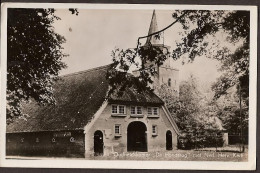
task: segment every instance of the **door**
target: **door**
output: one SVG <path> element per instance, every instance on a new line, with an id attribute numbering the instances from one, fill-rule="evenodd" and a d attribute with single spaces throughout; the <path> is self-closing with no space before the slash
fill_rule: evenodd
<path id="1" fill-rule="evenodd" d="M 172 150 L 173 149 L 172 144 L 172 134 L 170 130 L 169 129 L 166 133 L 166 150 Z"/>
<path id="2" fill-rule="evenodd" d="M 99 130 L 95 132 L 94 135 L 94 155 L 96 156 L 103 155 L 104 144 L 103 141 L 103 133 Z"/>
<path id="3" fill-rule="evenodd" d="M 147 144 L 146 131 L 147 129 L 145 124 L 141 122 L 137 121 L 136 122 L 132 122 L 128 125 L 127 134 L 127 151 L 137 151 L 146 152 L 147 150 Z"/>

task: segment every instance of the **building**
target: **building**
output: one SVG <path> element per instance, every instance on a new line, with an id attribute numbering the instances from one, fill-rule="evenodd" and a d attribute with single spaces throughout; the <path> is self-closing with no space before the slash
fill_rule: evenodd
<path id="1" fill-rule="evenodd" d="M 151 65 L 154 68 L 157 73 L 154 76 L 152 80 L 153 80 L 152 88 L 155 89 L 155 93 L 157 93 L 157 91 L 162 85 L 166 85 L 167 87 L 174 95 L 179 96 L 179 70 L 173 65 L 175 64 L 173 59 L 168 56 L 168 57 L 161 66 L 156 65 L 154 62 L 146 62 L 146 64 L 147 68 L 151 68 Z M 154 35 L 150 37 L 147 38 L 146 42 L 143 46 L 144 49 L 148 49 L 150 45 L 151 45 L 160 49 L 165 53 L 168 51 L 169 53 L 170 51 L 170 46 L 165 45 L 164 42 L 164 34 L 161 34 L 159 38 Z M 149 35 L 158 31 L 158 27 L 155 10 L 154 9 L 153 13 L 148 34 Z M 134 71 L 133 73 L 134 75 L 138 75 L 138 71 Z"/>
<path id="2" fill-rule="evenodd" d="M 116 152 L 120 153 L 125 152 L 133 152 L 138 151 L 142 152 L 153 151 L 163 151 L 177 149 L 177 137 L 179 133 L 178 127 L 161 99 L 154 93 L 150 91 L 143 91 L 139 94 L 135 87 L 127 88 L 121 96 L 114 94 L 107 98 L 109 84 L 106 76 L 109 65 L 63 76 L 55 84 L 55 93 L 56 105 L 48 106 L 40 106 L 34 101 L 28 104 L 23 104 L 23 112 L 29 115 L 26 121 L 21 119 L 12 123 L 7 125 L 6 138 L 6 155 L 52 156 L 79 157 L 88 157 L 92 155 L 107 155 Z M 171 68 L 169 64 L 165 63 L 164 67 L 159 69 L 160 72 L 159 81 L 168 81 L 169 86 L 176 87 L 174 80 L 177 79 L 177 71 Z M 149 33 L 153 31 L 156 27 L 156 17 L 154 12 Z M 153 38 L 148 38 L 152 43 L 154 43 Z"/>

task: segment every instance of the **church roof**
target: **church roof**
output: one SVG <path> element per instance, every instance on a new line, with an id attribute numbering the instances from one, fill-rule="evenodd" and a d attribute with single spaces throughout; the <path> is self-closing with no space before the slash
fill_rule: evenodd
<path id="1" fill-rule="evenodd" d="M 40 106 L 34 101 L 23 105 L 23 113 L 30 115 L 26 120 L 20 119 L 17 120 L 7 126 L 7 133 L 24 132 L 51 131 L 74 130 L 78 130 L 83 129 L 86 124 L 92 120 L 93 116 L 100 108 L 106 99 L 109 86 L 106 76 L 107 70 L 109 69 L 109 65 L 63 76 L 54 84 L 54 96 L 56 100 L 56 105 Z M 124 91 L 123 96 L 113 95 L 108 100 L 108 102 L 120 102 L 140 104 L 163 104 L 162 100 L 152 92 L 146 91 L 138 94 L 133 88 L 128 88 Z"/>
<path id="2" fill-rule="evenodd" d="M 153 13 L 149 29 L 148 34 L 149 35 L 154 33 L 158 31 L 159 31 L 158 28 L 156 16 L 155 10 L 154 9 Z M 160 38 L 156 38 L 156 35 L 152 35 L 154 36 L 147 37 L 146 44 L 150 44 L 155 45 L 161 44 L 161 39 L 160 39 L 162 36 Z"/>

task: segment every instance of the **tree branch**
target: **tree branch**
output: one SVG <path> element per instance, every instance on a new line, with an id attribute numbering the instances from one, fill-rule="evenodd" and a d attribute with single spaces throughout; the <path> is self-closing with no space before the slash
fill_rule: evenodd
<path id="1" fill-rule="evenodd" d="M 179 21 L 182 17 L 188 13 L 187 11 L 185 12 L 179 17 L 177 18 L 179 19 L 177 19 L 169 25 L 166 27 L 158 31 L 153 33 L 146 36 L 143 36 L 138 38 L 138 43 L 140 39 L 146 38 L 160 33 L 166 30 L 172 26 Z"/>
<path id="2" fill-rule="evenodd" d="M 140 39 L 146 38 L 160 33 L 166 30 L 172 26 L 176 23 L 184 16 L 189 12 L 187 11 L 185 12 L 180 16 L 176 20 L 166 27 L 158 31 L 148 35 L 144 36 L 138 37 L 136 50 L 140 49 L 139 48 L 140 43 Z M 136 51 L 134 58 L 133 56 L 133 59 L 136 57 L 137 53 Z"/>

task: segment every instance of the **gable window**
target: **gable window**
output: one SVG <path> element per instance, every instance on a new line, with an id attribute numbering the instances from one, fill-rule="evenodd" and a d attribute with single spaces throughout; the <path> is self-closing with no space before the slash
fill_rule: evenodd
<path id="1" fill-rule="evenodd" d="M 125 115 L 126 113 L 126 106 L 124 105 L 112 105 L 112 115 L 120 115 L 127 116 Z"/>
<path id="2" fill-rule="evenodd" d="M 153 115 L 158 115 L 158 109 L 159 108 L 155 107 L 153 109 Z"/>
<path id="3" fill-rule="evenodd" d="M 158 132 L 157 125 L 152 125 L 152 136 L 157 136 Z"/>
<path id="4" fill-rule="evenodd" d="M 137 114 L 140 115 L 142 114 L 142 107 L 138 106 L 137 108 L 136 106 L 137 112 Z"/>
<path id="5" fill-rule="evenodd" d="M 136 110 L 134 106 L 132 106 L 131 109 L 131 113 L 132 115 L 136 114 Z"/>
<path id="6" fill-rule="evenodd" d="M 117 106 L 116 105 L 112 105 L 112 112 L 113 114 L 117 114 Z"/>
<path id="7" fill-rule="evenodd" d="M 159 117 L 159 108 L 157 107 L 148 107 L 147 110 L 148 117 Z"/>
<path id="8" fill-rule="evenodd" d="M 117 106 L 119 107 L 119 114 L 125 114 L 125 106 L 121 105 Z"/>
<path id="9" fill-rule="evenodd" d="M 168 81 L 168 86 L 171 87 L 171 78 L 169 78 Z"/>
<path id="10" fill-rule="evenodd" d="M 131 116 L 143 116 L 143 114 L 142 107 L 140 106 L 131 106 Z"/>
<path id="11" fill-rule="evenodd" d="M 152 115 L 153 113 L 152 112 L 152 108 L 150 107 L 148 107 L 147 110 L 148 115 Z"/>

